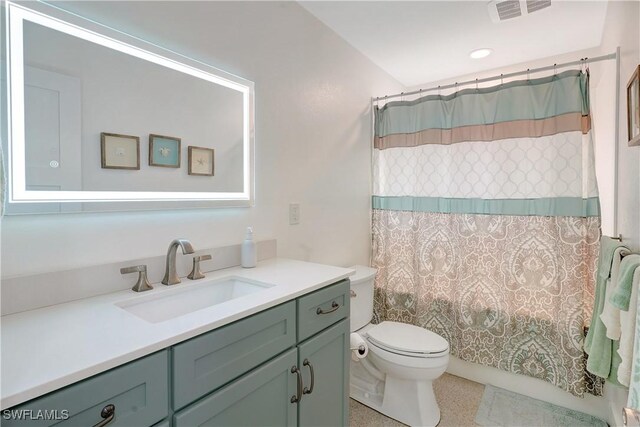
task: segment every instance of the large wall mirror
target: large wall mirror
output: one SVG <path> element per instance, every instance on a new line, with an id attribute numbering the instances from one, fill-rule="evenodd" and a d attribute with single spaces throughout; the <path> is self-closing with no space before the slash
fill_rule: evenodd
<path id="1" fill-rule="evenodd" d="M 51 5 L 7 2 L 5 8 L 8 43 L 2 59 L 6 73 L 3 77 L 3 104 L 9 107 L 3 117 L 7 175 L 6 213 L 25 213 L 236 206 L 250 206 L 253 199 L 253 83 L 204 64 L 68 13 Z"/>

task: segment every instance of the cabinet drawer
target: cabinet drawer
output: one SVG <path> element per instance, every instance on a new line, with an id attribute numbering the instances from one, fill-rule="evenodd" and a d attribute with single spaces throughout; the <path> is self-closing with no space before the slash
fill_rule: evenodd
<path id="1" fill-rule="evenodd" d="M 295 347 L 275 359 L 263 365 L 221 389 L 182 410 L 174 415 L 174 427 L 211 426 L 239 427 L 260 426 L 271 426 L 284 427 L 297 425 L 297 403 L 291 401 L 292 396 L 296 397 L 297 379 L 296 374 L 291 372 L 291 368 L 296 365 L 297 351 Z"/>
<path id="2" fill-rule="evenodd" d="M 168 351 L 163 351 L 103 373 L 8 410 L 15 419 L 6 419 L 7 414 L 3 412 L 2 426 L 79 426 L 92 426 L 103 420 L 100 413 L 106 405 L 113 404 L 115 408 L 115 416 L 108 426 L 144 427 L 152 425 L 168 416 Z"/>
<path id="3" fill-rule="evenodd" d="M 292 301 L 223 327 L 173 347 L 173 386 L 174 408 L 179 409 L 200 397 L 220 387 L 290 347 L 294 346 L 296 341 L 295 310 L 295 302 Z"/>
<path id="4" fill-rule="evenodd" d="M 302 297 L 297 300 L 298 308 L 297 312 L 298 320 L 298 341 L 301 341 L 326 328 L 340 320 L 349 316 L 350 304 L 349 292 L 350 290 L 350 281 L 347 279 Z"/>

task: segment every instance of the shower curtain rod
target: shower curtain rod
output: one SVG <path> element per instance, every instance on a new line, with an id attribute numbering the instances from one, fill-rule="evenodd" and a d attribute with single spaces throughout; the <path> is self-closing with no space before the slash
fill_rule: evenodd
<path id="1" fill-rule="evenodd" d="M 373 98 L 372 101 L 388 100 L 388 99 L 419 94 L 430 91 L 446 89 L 473 84 L 481 83 L 519 76 L 527 74 L 551 70 L 555 70 L 559 68 L 576 65 L 580 65 L 613 59 L 617 59 L 618 52 L 591 58 L 582 58 L 579 60 L 569 62 L 531 69 L 505 74 L 498 75 L 491 77 L 460 82 L 456 82 L 452 84 L 437 86 L 425 89 L 421 89 L 409 92 L 389 95 Z"/>

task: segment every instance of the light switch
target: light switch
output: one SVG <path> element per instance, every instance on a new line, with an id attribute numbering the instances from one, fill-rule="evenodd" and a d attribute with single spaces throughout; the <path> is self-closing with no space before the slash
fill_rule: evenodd
<path id="1" fill-rule="evenodd" d="M 296 225 L 300 223 L 300 207 L 299 203 L 290 203 L 289 208 L 289 224 L 292 225 Z"/>

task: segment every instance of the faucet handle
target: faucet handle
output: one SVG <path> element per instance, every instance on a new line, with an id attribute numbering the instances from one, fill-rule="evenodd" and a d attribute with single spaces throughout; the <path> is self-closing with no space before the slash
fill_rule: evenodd
<path id="1" fill-rule="evenodd" d="M 125 267 L 120 269 L 121 274 L 126 274 L 138 272 L 139 273 L 138 278 L 136 284 L 131 289 L 136 292 L 141 292 L 153 289 L 147 278 L 147 265 L 139 265 L 137 266 Z"/>
<path id="2" fill-rule="evenodd" d="M 137 272 L 146 272 L 147 270 L 147 266 L 145 265 L 137 265 L 139 266 L 135 266 L 125 267 L 120 269 L 121 274 L 127 274 Z"/>
<path id="3" fill-rule="evenodd" d="M 200 279 L 206 277 L 200 270 L 200 261 L 204 261 L 213 259 L 211 255 L 208 254 L 206 255 L 193 256 L 193 266 L 192 270 L 187 277 L 188 279 L 195 280 Z"/>

